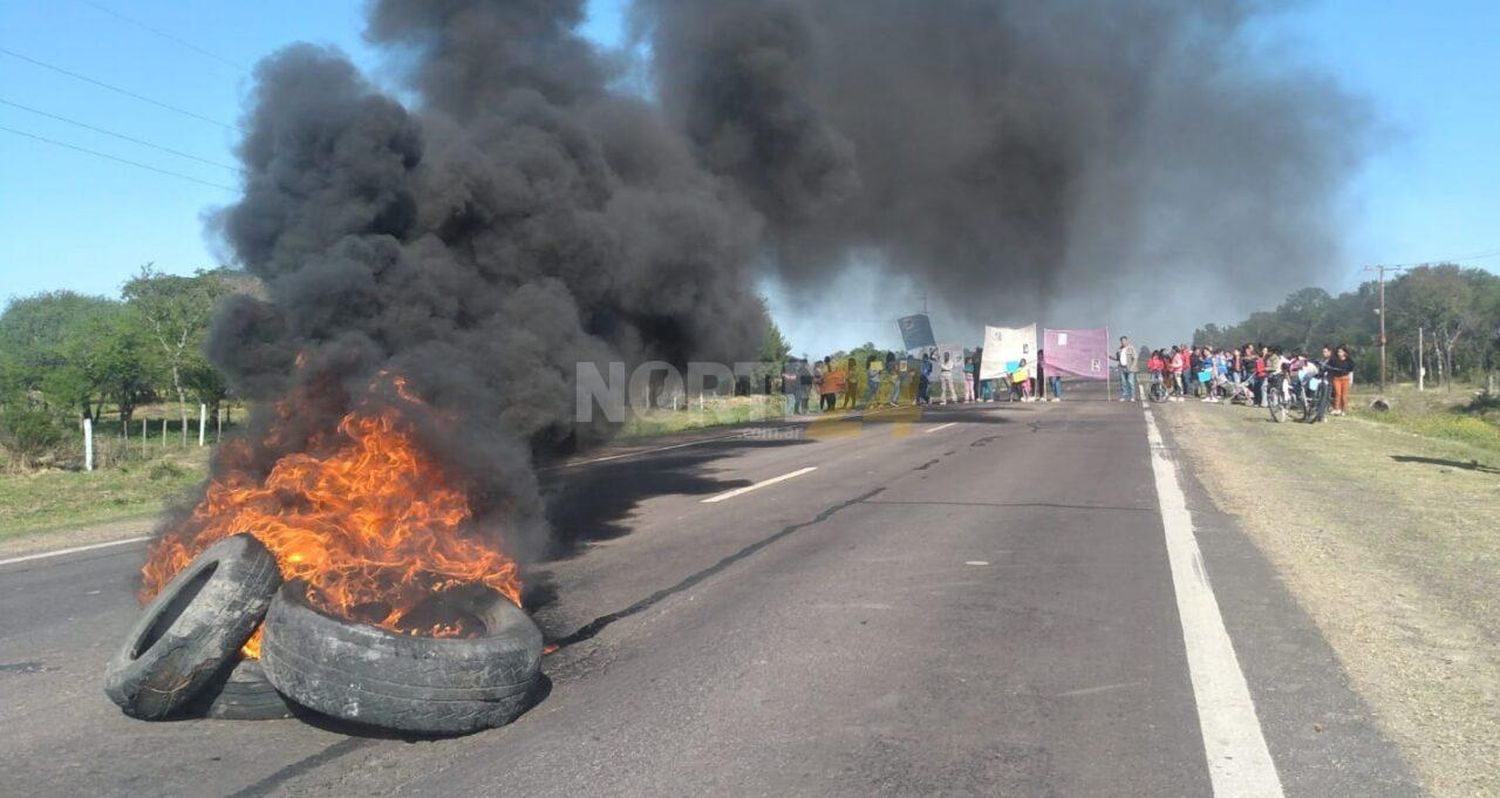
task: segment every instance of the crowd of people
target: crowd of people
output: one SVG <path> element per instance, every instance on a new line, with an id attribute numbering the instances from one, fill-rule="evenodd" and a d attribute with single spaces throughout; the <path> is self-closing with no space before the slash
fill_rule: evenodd
<path id="1" fill-rule="evenodd" d="M 1331 415 L 1345 415 L 1355 364 L 1348 346 L 1323 346 L 1316 356 L 1297 350 L 1286 352 L 1276 346 L 1248 343 L 1237 349 L 1174 345 L 1169 348 L 1139 351 L 1127 338 L 1122 337 L 1116 359 L 1120 374 L 1120 401 L 1134 401 L 1140 398 L 1134 381 L 1144 355 L 1150 390 L 1163 394 L 1166 401 L 1185 401 L 1191 397 L 1210 403 L 1236 401 L 1261 407 L 1265 406 L 1272 375 L 1284 375 L 1287 379 L 1276 382 L 1289 394 L 1301 383 L 1318 376 L 1327 377 L 1331 390 L 1329 407 Z"/>
<path id="2" fill-rule="evenodd" d="M 1041 351 L 1035 364 L 1023 357 L 1014 368 L 998 378 L 979 379 L 982 349 L 963 354 L 933 348 L 914 356 L 895 352 L 872 353 L 862 359 L 846 357 L 837 362 L 831 355 L 816 361 L 795 358 L 788 360 L 779 379 L 779 388 L 786 398 L 787 415 L 880 407 L 1002 401 L 1061 401 L 1064 390 L 1060 376 L 1044 376 Z M 813 409 L 813 397 L 817 397 L 817 410 Z"/>
<path id="3" fill-rule="evenodd" d="M 828 356 L 816 361 L 794 358 L 786 362 L 778 383 L 768 377 L 767 391 L 778 390 L 785 395 L 787 415 L 900 406 L 1003 401 L 1062 401 L 1064 386 L 1060 374 L 1045 374 L 1045 353 L 1040 351 L 1035 362 L 1023 358 L 999 378 L 979 379 L 982 349 L 961 353 L 933 348 L 915 355 L 880 351 L 861 358 Z M 1166 401 L 1186 401 L 1189 397 L 1210 403 L 1230 401 L 1265 407 L 1272 374 L 1284 374 L 1283 390 L 1289 390 L 1316 375 L 1328 379 L 1331 389 L 1330 414 L 1345 415 L 1355 366 L 1348 346 L 1323 346 L 1318 353 L 1284 352 L 1280 347 L 1248 343 L 1237 349 L 1181 344 L 1155 350 L 1133 345 L 1128 337 L 1122 337 L 1113 361 L 1118 379 L 1119 401 L 1138 401 L 1152 391 Z M 1139 373 L 1144 370 L 1150 383 L 1139 386 Z"/>

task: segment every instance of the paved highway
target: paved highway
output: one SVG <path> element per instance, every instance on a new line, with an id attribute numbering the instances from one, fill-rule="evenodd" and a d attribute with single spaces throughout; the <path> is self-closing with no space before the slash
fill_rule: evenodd
<path id="1" fill-rule="evenodd" d="M 528 571 L 528 604 L 546 634 L 563 645 L 545 664 L 552 691 L 542 703 L 510 727 L 455 739 L 407 740 L 314 721 L 144 723 L 125 718 L 101 694 L 102 667 L 136 612 L 131 594 L 143 547 L 137 543 L 0 564 L 0 744 L 6 795 L 926 795 L 1406 795 L 1420 792 L 1409 770 L 1347 683 L 1334 655 L 1256 550 L 1175 463 L 1168 417 L 1150 421 L 1139 405 L 1081 401 L 1056 404 L 963 406 L 700 436 L 607 450 L 550 474 L 559 556 Z"/>

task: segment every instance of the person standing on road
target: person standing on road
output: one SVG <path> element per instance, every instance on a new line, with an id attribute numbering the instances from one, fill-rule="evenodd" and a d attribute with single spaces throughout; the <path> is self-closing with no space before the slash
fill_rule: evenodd
<path id="1" fill-rule="evenodd" d="M 810 397 L 813 391 L 814 381 L 814 373 L 806 358 L 797 360 L 795 396 L 795 415 L 805 415 L 810 413 Z"/>
<path id="2" fill-rule="evenodd" d="M 1120 401 L 1134 401 L 1137 391 L 1137 378 L 1136 371 L 1138 354 L 1127 336 L 1121 336 L 1120 345 L 1117 355 L 1117 361 L 1120 372 Z"/>
<path id="3" fill-rule="evenodd" d="M 827 412 L 836 411 L 839 394 L 844 391 L 845 373 L 837 369 L 832 365 L 831 356 L 826 356 L 822 363 L 823 370 L 820 386 L 820 410 Z"/>
<path id="4" fill-rule="evenodd" d="M 1186 383 L 1184 379 L 1184 371 L 1187 366 L 1187 354 L 1180 345 L 1174 345 L 1167 366 L 1170 377 L 1170 391 L 1173 396 L 1169 397 L 1174 401 L 1184 401 L 1186 394 Z"/>
<path id="5" fill-rule="evenodd" d="M 843 398 L 842 409 L 853 409 L 859 402 L 857 374 L 859 370 L 857 360 L 853 357 L 848 357 L 843 372 Z"/>
<path id="6" fill-rule="evenodd" d="M 881 357 L 872 353 L 867 360 L 867 388 L 861 407 L 868 410 L 878 393 L 883 369 Z"/>
<path id="7" fill-rule="evenodd" d="M 1347 346 L 1341 344 L 1334 353 L 1329 353 L 1328 347 L 1324 347 L 1325 357 L 1325 367 L 1331 379 L 1332 401 L 1331 414 L 1339 416 L 1345 415 L 1354 365 Z"/>
<path id="8" fill-rule="evenodd" d="M 955 403 L 958 401 L 954 385 L 954 364 L 951 358 L 951 352 L 945 350 L 942 354 L 941 366 L 942 396 L 942 404 L 947 405 L 951 401 Z"/>
<path id="9" fill-rule="evenodd" d="M 1044 350 L 1037 350 L 1037 360 L 1034 365 L 1031 383 L 1031 393 L 1035 400 L 1042 402 L 1047 401 L 1047 393 L 1045 381 L 1045 361 Z"/>
<path id="10" fill-rule="evenodd" d="M 976 365 L 977 361 L 974 356 L 965 357 L 964 366 L 965 403 L 970 403 L 975 402 L 977 398 L 976 383 Z"/>
<path id="11" fill-rule="evenodd" d="M 1021 358 L 1015 370 L 1010 374 L 1011 386 L 1011 395 L 1012 401 L 1020 401 L 1027 402 L 1031 401 L 1031 391 L 1030 370 L 1028 366 L 1028 362 L 1025 358 Z"/>
<path id="12" fill-rule="evenodd" d="M 888 352 L 885 367 L 892 387 L 888 403 L 890 407 L 899 406 L 902 395 L 909 376 L 910 368 L 907 357 L 903 355 L 898 358 L 894 352 Z"/>

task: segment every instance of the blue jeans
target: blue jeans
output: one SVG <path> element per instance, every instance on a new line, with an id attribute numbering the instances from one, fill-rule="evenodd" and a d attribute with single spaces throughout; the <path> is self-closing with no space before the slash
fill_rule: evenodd
<path id="1" fill-rule="evenodd" d="M 1137 390 L 1137 376 L 1133 371 L 1121 369 L 1120 374 L 1120 397 L 1122 401 L 1132 399 L 1136 396 Z"/>
<path id="2" fill-rule="evenodd" d="M 866 393 L 861 405 L 868 406 L 873 400 L 878 392 L 881 383 L 878 373 L 870 376 Z"/>
<path id="3" fill-rule="evenodd" d="M 1053 398 L 1060 399 L 1062 398 L 1062 382 L 1060 376 L 1050 376 L 1048 381 Z"/>

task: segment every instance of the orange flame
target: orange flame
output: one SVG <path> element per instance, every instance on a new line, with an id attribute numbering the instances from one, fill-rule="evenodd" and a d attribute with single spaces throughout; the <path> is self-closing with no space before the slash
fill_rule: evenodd
<path id="1" fill-rule="evenodd" d="M 406 634 L 458 637 L 467 631 L 453 620 L 410 618 L 414 611 L 446 591 L 466 585 L 484 584 L 519 604 L 521 588 L 516 563 L 492 544 L 473 535 L 471 510 L 466 495 L 448 485 L 439 469 L 423 456 L 401 424 L 398 410 L 388 409 L 373 416 L 353 412 L 343 418 L 331 447 L 315 441 L 311 449 L 332 449 L 325 454 L 296 453 L 281 458 L 262 481 L 236 469 L 214 481 L 190 517 L 154 544 L 143 569 L 143 599 L 154 595 L 197 554 L 217 540 L 238 533 L 249 533 L 266 545 L 275 556 L 284 578 L 307 580 L 309 601 L 325 613 Z M 243 649 L 247 658 L 259 655 L 260 630 Z M 398 379 L 398 392 L 412 402 Z"/>

